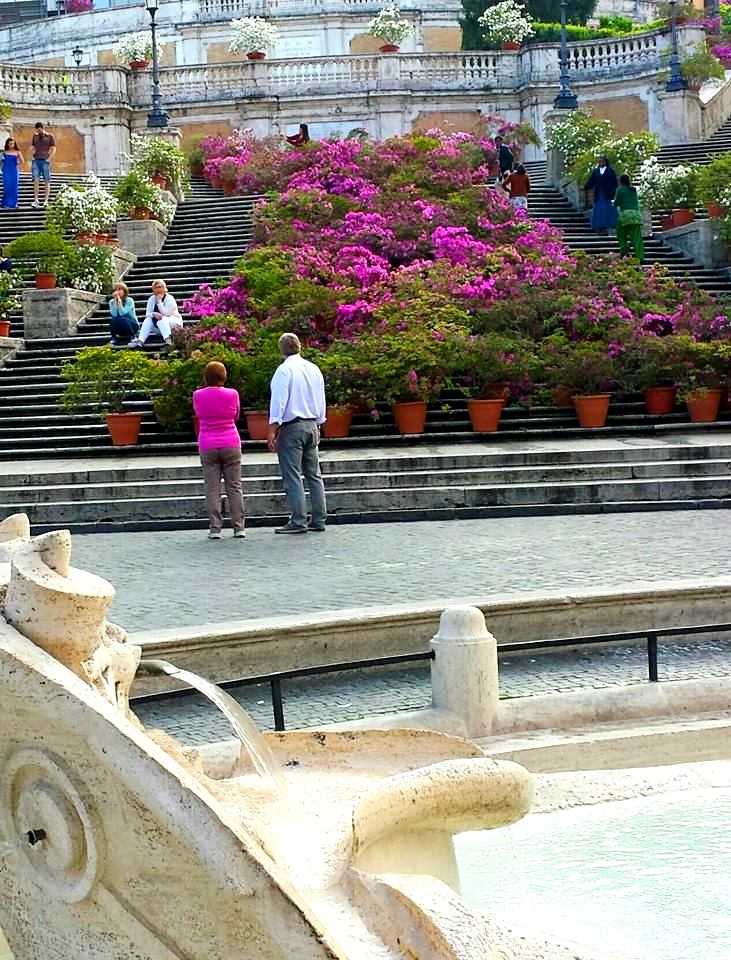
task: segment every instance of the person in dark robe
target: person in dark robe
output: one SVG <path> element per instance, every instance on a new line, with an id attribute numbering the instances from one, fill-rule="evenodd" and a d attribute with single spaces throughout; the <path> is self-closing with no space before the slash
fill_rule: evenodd
<path id="1" fill-rule="evenodd" d="M 514 158 L 513 153 L 509 146 L 505 144 L 502 137 L 496 136 L 494 140 L 498 155 L 499 176 L 498 180 L 502 181 L 506 175 L 513 171 L 514 163 Z"/>
<path id="2" fill-rule="evenodd" d="M 586 190 L 594 189 L 594 204 L 592 209 L 591 224 L 592 230 L 601 235 L 607 235 L 609 230 L 615 228 L 617 224 L 617 210 L 613 203 L 618 185 L 618 179 L 606 156 L 602 156 L 594 169 L 585 186 Z"/>
<path id="3" fill-rule="evenodd" d="M 299 132 L 294 135 L 286 137 L 287 142 L 293 145 L 300 145 L 309 142 L 310 138 L 309 132 L 307 124 L 303 123 L 299 125 Z"/>

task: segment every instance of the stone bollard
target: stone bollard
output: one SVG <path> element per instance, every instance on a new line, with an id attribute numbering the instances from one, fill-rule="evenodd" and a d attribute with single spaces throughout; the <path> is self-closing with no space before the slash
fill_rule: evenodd
<path id="1" fill-rule="evenodd" d="M 435 655 L 432 665 L 432 700 L 434 709 L 448 711 L 463 719 L 468 737 L 481 737 L 490 735 L 499 699 L 499 684 L 496 640 L 487 630 L 482 612 L 477 607 L 461 606 L 446 609 L 441 615 L 439 629 L 431 644 Z"/>

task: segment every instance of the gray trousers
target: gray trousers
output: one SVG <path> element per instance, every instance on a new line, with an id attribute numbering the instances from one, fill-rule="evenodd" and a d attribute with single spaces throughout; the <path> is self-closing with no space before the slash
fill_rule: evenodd
<path id="1" fill-rule="evenodd" d="M 245 516 L 241 477 L 241 449 L 237 447 L 211 448 L 199 453 L 203 471 L 206 504 L 211 531 L 220 532 L 223 525 L 221 510 L 221 480 L 223 479 L 225 487 L 229 513 L 234 530 L 244 530 Z"/>
<path id="2" fill-rule="evenodd" d="M 313 526 L 323 527 L 326 522 L 326 503 L 324 486 L 320 469 L 318 452 L 319 432 L 317 424 L 313 421 L 295 421 L 281 426 L 278 434 L 277 451 L 284 488 L 291 512 L 289 523 L 293 526 L 307 527 L 307 517 L 305 491 L 302 477 L 304 473 L 310 494 L 312 515 L 311 521 Z"/>

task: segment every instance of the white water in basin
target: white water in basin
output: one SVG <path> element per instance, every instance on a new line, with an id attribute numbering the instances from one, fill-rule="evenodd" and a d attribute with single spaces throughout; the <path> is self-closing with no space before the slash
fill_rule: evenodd
<path id="1" fill-rule="evenodd" d="M 509 829 L 468 833 L 454 838 L 463 895 L 470 904 L 485 910 L 495 920 L 515 928 L 540 932 L 552 939 L 570 941 L 599 956 L 627 960 L 731 960 L 731 790 L 711 789 L 698 793 L 685 793 L 589 806 L 529 816 Z"/>

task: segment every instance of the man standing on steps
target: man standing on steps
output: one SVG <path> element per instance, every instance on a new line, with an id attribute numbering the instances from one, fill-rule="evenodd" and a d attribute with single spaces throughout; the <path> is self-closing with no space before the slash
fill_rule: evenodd
<path id="1" fill-rule="evenodd" d="M 326 524 L 326 501 L 318 454 L 320 427 L 325 421 L 326 402 L 323 376 L 319 368 L 313 363 L 302 358 L 300 339 L 294 333 L 284 333 L 279 339 L 279 349 L 284 359 L 272 377 L 268 440 L 268 447 L 273 452 L 277 451 L 285 493 L 291 512 L 288 523 L 274 530 L 278 534 L 305 534 L 309 531 L 324 532 Z M 310 492 L 312 515 L 308 526 L 303 473 Z"/>
<path id="2" fill-rule="evenodd" d="M 35 127 L 35 133 L 32 139 L 32 171 L 34 199 L 32 205 L 35 209 L 40 207 L 39 196 L 40 179 L 44 180 L 44 198 L 43 207 L 47 207 L 49 202 L 51 169 L 49 165 L 56 152 L 55 138 L 50 134 L 46 133 L 42 122 L 36 122 Z"/>

